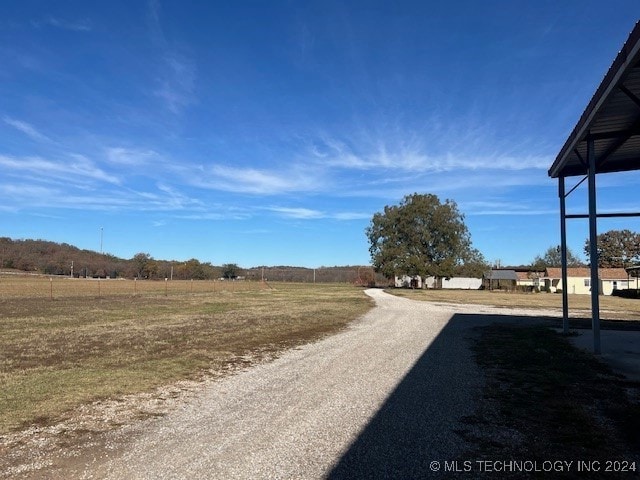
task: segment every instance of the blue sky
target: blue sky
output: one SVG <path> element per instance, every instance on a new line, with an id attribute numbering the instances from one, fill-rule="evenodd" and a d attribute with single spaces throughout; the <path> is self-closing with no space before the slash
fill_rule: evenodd
<path id="1" fill-rule="evenodd" d="M 373 214 L 415 192 L 435 194 L 458 203 L 475 245 L 489 261 L 524 265 L 559 241 L 557 184 L 546 172 L 640 15 L 638 0 L 436 1 L 154 1 L 64 2 L 4 0 L 0 10 L 0 237 L 45 239 L 100 250 L 128 259 L 140 251 L 161 259 L 185 260 L 193 257 L 216 264 L 323 266 L 370 263 L 365 230 Z M 626 173 L 599 177 L 599 211 L 639 211 L 638 174 Z M 586 220 L 569 222 L 569 247 L 580 255 L 588 233 Z M 569 213 L 585 213 L 587 203 L 584 185 L 568 198 Z M 600 221 L 599 232 L 620 228 L 640 229 L 635 219 Z"/>

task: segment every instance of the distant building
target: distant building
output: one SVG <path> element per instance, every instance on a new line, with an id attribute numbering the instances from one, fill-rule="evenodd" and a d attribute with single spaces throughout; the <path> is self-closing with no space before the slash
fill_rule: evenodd
<path id="1" fill-rule="evenodd" d="M 438 279 L 435 277 L 431 276 L 425 278 L 425 288 L 438 288 L 438 283 L 440 283 L 439 288 L 446 289 L 453 289 L 476 290 L 481 288 L 482 284 L 482 278 L 464 277 L 446 277 Z"/>
<path id="2" fill-rule="evenodd" d="M 515 270 L 509 269 L 493 269 L 483 274 L 483 285 L 486 290 L 506 290 L 511 291 L 516 289 L 519 280 L 518 275 Z"/>
<path id="3" fill-rule="evenodd" d="M 481 288 L 482 284 L 482 279 L 469 277 L 444 277 L 438 278 L 431 276 L 423 278 L 419 276 L 411 276 L 405 275 L 400 277 L 396 276 L 394 282 L 395 287 L 400 288 L 419 288 L 434 289 L 438 288 L 445 289 L 462 289 L 467 290 L 474 289 L 476 290 Z"/>
<path id="4" fill-rule="evenodd" d="M 621 290 L 628 289 L 634 280 L 630 280 L 629 275 L 624 268 L 598 268 L 599 288 L 599 293 L 605 295 L 611 295 L 614 289 Z M 591 290 L 591 275 L 590 268 L 586 267 L 582 268 L 567 268 L 567 293 L 574 294 L 590 294 Z M 553 293 L 559 291 L 563 291 L 562 276 L 562 268 L 547 268 L 544 275 L 540 280 L 541 285 L 540 288 Z"/>
<path id="5" fill-rule="evenodd" d="M 394 283 L 395 288 L 416 288 L 420 289 L 423 288 L 423 281 L 421 277 L 416 275 L 416 276 L 403 275 L 402 277 L 395 276 Z"/>

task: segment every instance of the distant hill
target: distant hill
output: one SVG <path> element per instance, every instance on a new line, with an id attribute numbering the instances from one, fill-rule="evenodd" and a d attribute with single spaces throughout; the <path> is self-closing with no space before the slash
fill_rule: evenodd
<path id="1" fill-rule="evenodd" d="M 224 266 L 217 266 L 194 259 L 184 261 L 158 260 L 145 253 L 139 253 L 130 259 L 123 259 L 116 256 L 78 248 L 73 245 L 42 240 L 21 239 L 17 240 L 6 237 L 0 237 L 0 269 L 9 269 L 51 275 L 61 275 L 79 277 L 141 278 L 158 279 L 166 278 L 181 279 L 212 279 L 221 278 L 226 270 Z M 367 285 L 374 283 L 374 273 L 371 266 L 345 266 L 323 267 L 315 269 L 287 266 L 262 266 L 245 269 L 238 268 L 235 274 L 248 280 L 258 280 L 296 282 L 343 282 Z M 377 276 L 378 284 L 385 284 L 384 278 Z"/>
<path id="2" fill-rule="evenodd" d="M 0 237 L 0 268 L 10 269 L 54 275 L 71 275 L 72 265 L 74 276 L 102 277 L 109 276 L 113 277 L 135 275 L 131 268 L 131 260 L 121 259 L 112 255 L 99 253 L 94 251 L 80 249 L 70 244 L 53 242 L 44 240 L 13 240 L 7 237 Z"/>

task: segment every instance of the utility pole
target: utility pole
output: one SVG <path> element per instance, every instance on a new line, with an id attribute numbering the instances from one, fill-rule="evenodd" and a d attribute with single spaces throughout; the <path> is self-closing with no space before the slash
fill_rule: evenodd
<path id="1" fill-rule="evenodd" d="M 102 255 L 103 251 L 103 227 L 101 227 L 100 230 L 100 252 Z"/>
<path id="2" fill-rule="evenodd" d="M 71 278 L 73 278 L 73 276 L 74 262 L 72 259 L 71 266 Z"/>

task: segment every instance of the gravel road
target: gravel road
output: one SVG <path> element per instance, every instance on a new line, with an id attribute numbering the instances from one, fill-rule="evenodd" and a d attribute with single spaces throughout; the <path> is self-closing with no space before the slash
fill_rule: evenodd
<path id="1" fill-rule="evenodd" d="M 465 446 L 455 432 L 459 418 L 471 414 L 483 380 L 468 348 L 468 338 L 476 321 L 456 320 L 460 313 L 504 313 L 504 309 L 442 305 L 418 302 L 392 296 L 373 288 L 365 292 L 376 300 L 376 307 L 342 333 L 288 352 L 272 362 L 260 365 L 211 384 L 194 398 L 166 416 L 144 422 L 144 426 L 115 457 L 97 460 L 84 466 L 80 478 L 141 479 L 198 478 L 217 479 L 412 478 L 430 476 L 430 461 L 452 460 Z"/>

